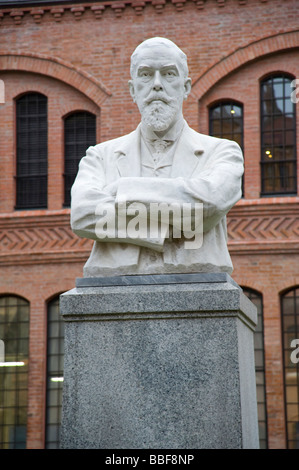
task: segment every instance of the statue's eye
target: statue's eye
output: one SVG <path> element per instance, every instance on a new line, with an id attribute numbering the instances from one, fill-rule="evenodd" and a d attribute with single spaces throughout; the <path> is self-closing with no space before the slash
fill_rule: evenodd
<path id="1" fill-rule="evenodd" d="M 141 70 L 139 73 L 139 77 L 143 79 L 144 80 L 148 80 L 150 79 L 152 74 L 150 70 Z"/>
<path id="2" fill-rule="evenodd" d="M 165 73 L 164 71 L 163 75 L 166 79 L 170 79 L 170 80 L 176 77 L 177 75 L 176 71 L 172 69 L 167 69 L 169 70 L 165 70 Z"/>

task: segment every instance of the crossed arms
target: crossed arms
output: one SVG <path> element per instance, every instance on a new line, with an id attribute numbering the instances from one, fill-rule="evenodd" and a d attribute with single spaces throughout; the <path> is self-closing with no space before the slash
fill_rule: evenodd
<path id="1" fill-rule="evenodd" d="M 110 208 L 109 218 L 116 219 L 120 208 L 124 206 L 134 208 L 134 203 L 145 208 L 146 215 L 149 219 L 151 205 L 158 204 L 176 205 L 182 207 L 188 203 L 191 209 L 187 221 L 190 227 L 194 225 L 195 209 L 197 204 L 202 204 L 203 210 L 203 232 L 207 232 L 215 227 L 231 208 L 241 198 L 241 177 L 243 173 L 243 159 L 241 150 L 236 143 L 220 139 L 218 145 L 208 155 L 202 156 L 204 163 L 194 170 L 190 178 L 164 178 L 131 176 L 115 178 L 112 182 L 107 177 L 107 166 L 114 165 L 112 154 L 109 154 L 108 147 L 99 145 L 88 149 L 85 157 L 81 160 L 78 174 L 72 189 L 72 200 L 71 221 L 72 229 L 78 236 L 102 242 L 115 242 L 136 244 L 142 246 L 148 246 L 159 251 L 163 250 L 163 244 L 168 232 L 168 226 L 162 227 L 158 237 L 129 238 L 123 235 L 123 231 L 117 229 L 114 237 L 105 237 L 101 231 L 104 225 L 98 222 L 105 216 L 108 223 L 106 208 Z M 170 217 L 166 225 L 174 226 L 178 223 L 176 219 Z M 133 216 L 132 210 L 125 223 L 129 223 Z"/>

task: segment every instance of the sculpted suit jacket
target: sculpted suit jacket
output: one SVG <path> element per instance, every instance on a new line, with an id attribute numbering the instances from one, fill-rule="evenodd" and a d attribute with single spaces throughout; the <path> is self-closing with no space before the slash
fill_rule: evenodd
<path id="1" fill-rule="evenodd" d="M 141 177 L 140 148 L 141 131 L 139 126 L 131 134 L 90 147 L 80 163 L 78 174 L 72 188 L 71 225 L 74 232 L 81 237 L 95 240 L 91 255 L 84 268 L 84 277 L 129 274 L 141 274 L 199 272 L 232 272 L 233 268 L 227 246 L 226 214 L 241 197 L 241 182 L 243 171 L 243 156 L 240 148 L 235 142 L 199 134 L 190 128 L 185 121 L 182 133 L 177 144 L 169 178 Z M 140 202 L 147 206 L 151 203 L 165 203 L 170 204 L 174 202 L 196 204 L 203 203 L 203 243 L 199 249 L 185 249 L 184 238 L 178 239 L 168 238 L 158 246 L 149 240 L 145 242 L 139 239 L 130 241 L 116 238 L 98 241 L 95 228 L 98 218 L 95 209 L 109 200 L 117 206 L 117 202 L 125 199 L 127 203 Z M 119 181 L 116 196 L 112 196 L 105 188 L 114 181 Z"/>

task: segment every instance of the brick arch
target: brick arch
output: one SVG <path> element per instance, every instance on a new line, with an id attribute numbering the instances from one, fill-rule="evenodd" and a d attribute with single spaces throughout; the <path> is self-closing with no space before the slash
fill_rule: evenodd
<path id="1" fill-rule="evenodd" d="M 295 79 L 296 78 L 295 75 L 292 74 L 285 70 L 285 67 L 280 67 L 273 70 L 269 71 L 259 77 L 259 81 L 262 82 L 267 79 L 272 77 L 284 75 L 285 77 L 290 79 L 291 80 Z"/>
<path id="2" fill-rule="evenodd" d="M 97 117 L 95 113 L 85 108 L 81 107 L 82 108 L 77 108 L 70 111 L 62 115 L 62 120 L 64 120 L 70 116 L 77 113 L 88 113 L 96 117 Z"/>
<path id="3" fill-rule="evenodd" d="M 198 99 L 202 98 L 208 90 L 223 78 L 247 63 L 251 62 L 265 56 L 288 49 L 299 48 L 299 30 L 285 33 L 279 33 L 253 42 L 232 52 L 224 58 L 203 72 L 201 76 L 196 79 L 192 88 L 192 94 Z"/>
<path id="4" fill-rule="evenodd" d="M 248 279 L 246 278 L 241 277 L 237 279 L 237 281 L 238 285 L 243 289 L 248 289 L 248 290 L 253 292 L 262 297 L 263 300 L 264 296 L 264 292 L 260 289 L 261 286 L 257 284 L 259 283 L 251 280 L 250 285 L 248 283 Z"/>
<path id="5" fill-rule="evenodd" d="M 55 290 L 55 292 L 48 296 L 45 300 L 45 304 L 48 309 L 49 304 L 53 301 L 57 299 L 59 299 L 60 295 L 64 293 L 65 291 L 66 290 L 62 290 L 57 292 L 57 290 Z"/>
<path id="6" fill-rule="evenodd" d="M 48 98 L 46 94 L 40 91 L 39 90 L 38 92 L 36 87 L 32 87 L 31 89 L 24 91 L 23 91 L 19 93 L 15 96 L 14 95 L 14 100 L 18 100 L 26 95 L 31 94 L 37 94 L 45 98 Z"/>
<path id="7" fill-rule="evenodd" d="M 240 282 L 239 284 L 242 289 L 248 290 L 256 294 L 257 295 L 261 295 L 259 296 L 263 297 L 263 293 L 258 289 L 255 289 L 257 288 L 251 286 L 250 284 L 250 287 L 247 283 L 247 281 L 245 281 L 245 283 Z"/>
<path id="8" fill-rule="evenodd" d="M 9 297 L 15 297 L 23 300 L 27 302 L 30 307 L 31 301 L 26 297 L 25 292 L 21 294 L 17 289 L 15 290 L 11 289 L 11 287 L 10 286 L 9 290 L 1 292 L 0 293 L 0 298 Z"/>
<path id="9" fill-rule="evenodd" d="M 71 64 L 63 60 L 49 57 L 39 54 L 6 53 L 0 52 L 0 71 L 18 71 L 35 73 L 45 75 L 61 81 L 80 91 L 96 104 L 100 107 L 103 101 L 108 97 L 112 95 L 110 91 L 98 80 L 86 72 L 76 68 Z"/>
<path id="10" fill-rule="evenodd" d="M 217 98 L 213 100 L 214 101 L 209 102 L 209 108 L 211 108 L 222 102 L 234 103 L 235 104 L 242 107 L 244 104 L 242 101 L 238 100 L 235 99 L 228 95 L 225 96 L 220 98 Z"/>
<path id="11" fill-rule="evenodd" d="M 299 287 L 299 279 L 297 278 L 295 278 L 290 284 L 290 282 L 282 288 L 279 292 L 279 296 L 281 297 L 285 295 L 287 293 L 295 289 L 298 289 Z M 285 282 L 284 284 L 286 284 Z"/>

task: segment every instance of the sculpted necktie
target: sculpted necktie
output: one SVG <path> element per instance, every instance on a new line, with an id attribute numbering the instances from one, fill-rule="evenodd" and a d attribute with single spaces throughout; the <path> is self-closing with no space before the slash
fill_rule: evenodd
<path id="1" fill-rule="evenodd" d="M 170 141 L 159 139 L 154 139 L 156 140 L 152 140 L 151 143 L 154 149 L 155 153 L 162 153 L 166 151 L 168 147 L 172 144 L 172 141 Z"/>

